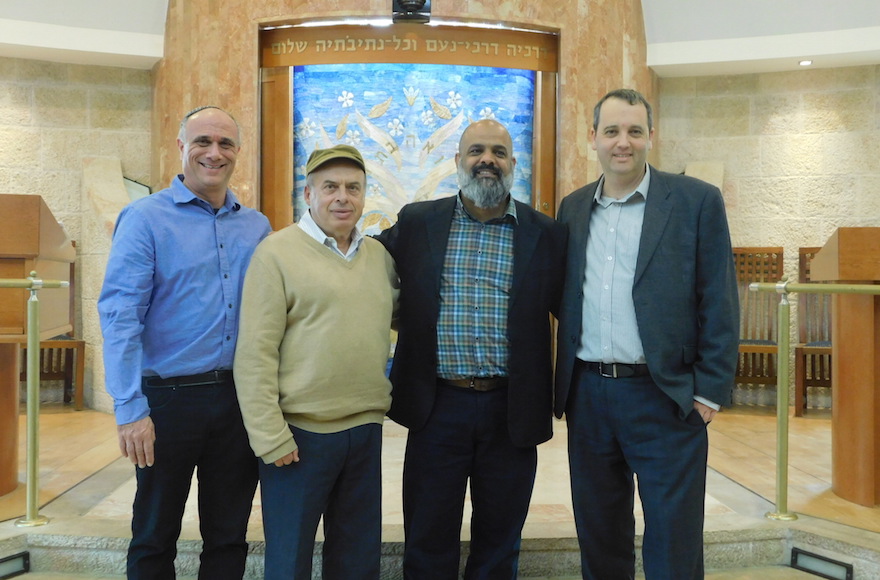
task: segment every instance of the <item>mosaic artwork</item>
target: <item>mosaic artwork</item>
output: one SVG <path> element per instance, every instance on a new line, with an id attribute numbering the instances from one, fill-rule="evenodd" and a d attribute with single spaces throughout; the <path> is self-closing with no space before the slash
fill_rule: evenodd
<path id="1" fill-rule="evenodd" d="M 368 189 L 364 213 L 359 227 L 365 234 L 375 234 L 393 223 L 400 207 L 407 203 L 451 195 L 458 191 L 454 157 L 462 131 L 470 122 L 490 118 L 503 123 L 511 133 L 516 163 L 512 193 L 516 199 L 530 204 L 532 188 L 532 148 L 535 82 L 535 71 L 457 65 L 391 64 L 336 64 L 296 66 L 293 76 L 294 154 L 294 219 L 298 220 L 307 208 L 303 198 L 305 183 L 305 164 L 311 151 L 341 143 L 353 145 L 363 153 L 367 165 Z"/>

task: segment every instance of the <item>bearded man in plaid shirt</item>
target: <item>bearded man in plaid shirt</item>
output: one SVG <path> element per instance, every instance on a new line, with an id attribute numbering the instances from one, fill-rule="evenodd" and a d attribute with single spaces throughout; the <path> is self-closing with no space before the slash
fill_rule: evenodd
<path id="1" fill-rule="evenodd" d="M 516 162 L 508 129 L 494 120 L 481 120 L 465 128 L 456 157 L 460 190 L 457 196 L 410 204 L 401 209 L 397 223 L 378 237 L 395 259 L 401 283 L 397 346 L 391 372 L 392 404 L 388 416 L 409 429 L 404 469 L 403 496 L 405 543 L 404 578 L 416 580 L 451 580 L 459 577 L 460 541 L 465 497 L 469 481 L 472 506 L 469 555 L 463 578 L 516 578 L 520 541 L 535 478 L 537 459 L 536 446 L 552 437 L 552 369 L 550 315 L 556 313 L 562 287 L 567 233 L 564 226 L 510 196 Z"/>

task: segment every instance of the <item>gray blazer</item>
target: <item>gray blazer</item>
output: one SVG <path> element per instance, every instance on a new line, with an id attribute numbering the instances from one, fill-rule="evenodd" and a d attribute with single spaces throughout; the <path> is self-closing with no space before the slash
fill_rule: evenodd
<path id="1" fill-rule="evenodd" d="M 649 370 L 654 382 L 676 402 L 684 418 L 693 408 L 693 396 L 698 395 L 718 404 L 729 406 L 737 361 L 739 329 L 739 305 L 730 238 L 722 197 L 718 188 L 694 178 L 661 172 L 650 166 L 651 175 L 632 293 L 638 328 Z M 593 199 L 599 181 L 578 189 L 562 201 L 558 217 L 569 229 L 566 275 L 559 318 L 554 413 L 560 418 L 565 411 L 581 334 L 586 248 Z"/>

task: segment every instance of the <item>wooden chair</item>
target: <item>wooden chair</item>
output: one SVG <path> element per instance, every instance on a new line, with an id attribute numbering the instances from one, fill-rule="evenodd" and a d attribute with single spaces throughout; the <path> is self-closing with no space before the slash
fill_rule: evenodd
<path id="1" fill-rule="evenodd" d="M 801 416 L 807 408 L 808 396 L 808 388 L 813 387 L 831 388 L 831 296 L 826 294 L 799 293 L 798 299 L 799 344 L 795 345 L 795 416 Z M 811 260 L 820 247 L 799 248 L 799 283 L 811 283 L 810 270 Z"/>
<path id="2" fill-rule="evenodd" d="M 739 247 L 733 249 L 734 258 L 737 275 L 740 305 L 740 334 L 739 357 L 735 380 L 737 384 L 775 385 L 777 381 L 777 309 L 779 297 L 774 293 L 749 291 L 749 285 L 753 282 L 778 282 L 783 274 L 783 247 Z"/>
<path id="3" fill-rule="evenodd" d="M 40 380 L 60 380 L 64 381 L 63 399 L 65 403 L 74 402 L 74 408 L 79 411 L 83 409 L 84 371 L 85 355 L 85 342 L 71 337 L 63 336 L 40 342 Z M 23 347 L 22 352 L 20 380 L 27 381 L 27 365 L 26 361 L 27 349 Z"/>

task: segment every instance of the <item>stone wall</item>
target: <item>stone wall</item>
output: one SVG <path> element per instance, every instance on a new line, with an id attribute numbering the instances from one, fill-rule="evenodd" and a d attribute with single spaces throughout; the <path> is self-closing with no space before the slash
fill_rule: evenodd
<path id="1" fill-rule="evenodd" d="M 92 211 L 81 202 L 83 160 L 88 157 L 113 157 L 119 159 L 125 176 L 143 183 L 151 183 L 150 116 L 152 109 L 150 71 L 74 65 L 0 57 L 0 193 L 40 195 L 71 238 L 77 242 L 77 273 L 75 333 L 87 340 L 86 404 L 93 407 L 92 373 L 101 342 L 95 307 L 110 239 L 106 227 L 92 228 Z M 103 392 L 103 383 L 95 387 Z"/>
<path id="2" fill-rule="evenodd" d="M 722 161 L 725 170 L 724 191 L 735 246 L 785 246 L 789 274 L 797 274 L 797 249 L 802 246 L 821 246 L 836 228 L 843 226 L 880 226 L 880 66 L 729 76 L 660 79 L 660 166 L 667 171 L 680 172 L 689 161 Z"/>

